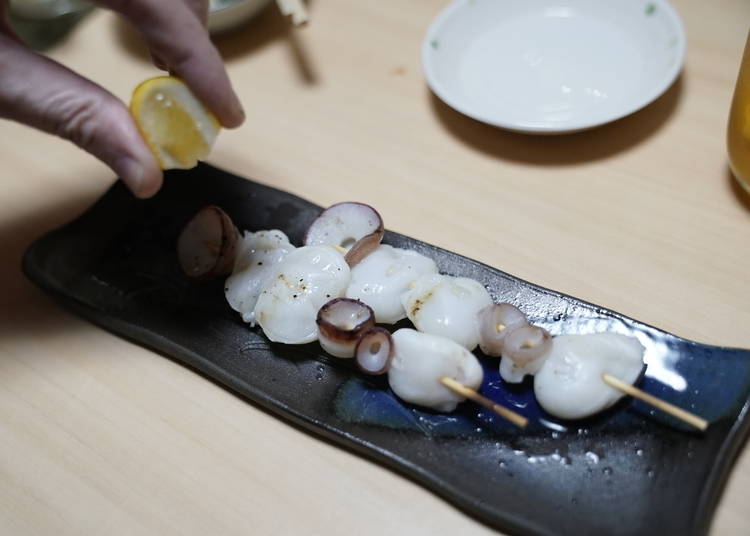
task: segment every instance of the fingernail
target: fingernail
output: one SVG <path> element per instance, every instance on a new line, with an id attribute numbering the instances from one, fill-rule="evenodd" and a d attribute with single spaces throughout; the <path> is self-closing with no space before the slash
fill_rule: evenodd
<path id="1" fill-rule="evenodd" d="M 240 126 L 245 120 L 246 116 L 244 109 L 239 101 L 240 100 L 235 100 L 235 104 L 233 107 L 233 114 L 235 118 L 235 121 L 233 121 L 231 126 L 232 128 Z"/>
<path id="2" fill-rule="evenodd" d="M 131 157 L 120 157 L 117 161 L 114 167 L 115 171 L 134 195 L 138 196 L 143 186 L 145 171 L 144 167 L 137 161 Z"/>
<path id="3" fill-rule="evenodd" d="M 150 53 L 152 60 L 152 64 L 153 62 L 154 66 L 161 70 L 167 71 L 168 69 L 167 63 L 158 55 L 152 52 Z"/>

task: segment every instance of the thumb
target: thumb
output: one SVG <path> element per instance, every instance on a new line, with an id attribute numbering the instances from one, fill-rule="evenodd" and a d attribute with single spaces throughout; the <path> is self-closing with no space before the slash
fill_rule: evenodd
<path id="1" fill-rule="evenodd" d="M 137 197 L 149 197 L 157 192 L 162 182 L 162 171 L 145 143 L 125 105 L 105 89 L 83 78 L 59 64 L 35 53 L 6 35 L 0 35 L 0 70 L 3 74 L 0 90 L 0 116 L 20 122 L 68 139 L 104 162 L 119 176 Z"/>

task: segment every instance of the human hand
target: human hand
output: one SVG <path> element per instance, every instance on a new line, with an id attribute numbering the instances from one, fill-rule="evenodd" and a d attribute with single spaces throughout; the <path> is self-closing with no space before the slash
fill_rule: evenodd
<path id="1" fill-rule="evenodd" d="M 82 77 L 58 63 L 36 53 L 18 39 L 6 22 L 7 0 L 0 0 L 0 116 L 26 124 L 70 140 L 108 165 L 125 183 L 136 196 L 144 198 L 154 195 L 162 184 L 162 171 L 141 136 L 125 104 L 99 85 Z M 97 0 L 98 4 L 119 13 L 137 28 L 147 43 L 156 65 L 183 79 L 197 97 L 213 112 L 224 127 L 238 127 L 244 121 L 244 112 L 233 90 L 219 54 L 209 39 L 206 27 L 209 0 Z"/>

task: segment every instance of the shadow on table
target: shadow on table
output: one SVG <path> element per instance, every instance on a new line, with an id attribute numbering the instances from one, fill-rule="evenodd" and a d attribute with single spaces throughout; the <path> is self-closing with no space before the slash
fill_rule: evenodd
<path id="1" fill-rule="evenodd" d="M 315 85 L 318 80 L 317 72 L 312 61 L 303 34 L 304 30 L 294 28 L 289 18 L 282 15 L 273 3 L 256 16 L 239 27 L 226 33 L 212 36 L 212 40 L 228 64 L 259 51 L 277 40 L 284 40 L 287 44 L 289 55 L 301 81 L 308 85 Z M 129 24 L 117 17 L 113 22 L 115 34 L 125 51 L 142 61 L 151 62 L 149 51 L 138 32 Z M 314 3 L 308 2 L 308 10 Z"/>
<path id="2" fill-rule="evenodd" d="M 740 205 L 750 213 L 750 193 L 741 186 L 735 178 L 729 166 L 726 167 L 726 177 L 732 192 Z"/>
<path id="3" fill-rule="evenodd" d="M 53 300 L 36 287 L 22 274 L 21 267 L 23 255 L 32 242 L 44 234 L 65 224 L 76 218 L 92 204 L 98 194 L 92 193 L 85 195 L 73 196 L 63 200 L 51 199 L 45 204 L 36 205 L 12 220 L 5 222 L 0 228 L 0 242 L 3 246 L 3 255 L 0 261 L 0 329 L 0 341 L 6 343 L 12 340 L 39 337 L 46 333 L 56 332 L 70 327 L 64 316 L 54 313 Z"/>
<path id="4" fill-rule="evenodd" d="M 32 242 L 50 230 L 57 228 L 79 216 L 84 210 L 94 202 L 95 196 L 88 195 L 62 200 L 53 200 L 42 206 L 36 206 L 15 219 L 6 222 L 0 228 L 0 242 L 3 246 L 3 255 L 0 264 L 0 304 L 11 304 L 23 298 L 28 292 L 30 284 L 21 271 L 21 263 L 24 252 Z"/>
<path id="5" fill-rule="evenodd" d="M 449 107 L 432 93 L 431 100 L 432 107 L 437 117 L 446 130 L 468 146 L 500 159 L 543 166 L 570 165 L 603 159 L 626 150 L 640 143 L 659 130 L 677 108 L 683 92 L 683 79 L 681 75 L 662 96 L 645 108 L 631 115 L 606 125 L 578 133 L 559 135 L 535 135 L 510 132 L 480 122 L 463 115 Z"/>

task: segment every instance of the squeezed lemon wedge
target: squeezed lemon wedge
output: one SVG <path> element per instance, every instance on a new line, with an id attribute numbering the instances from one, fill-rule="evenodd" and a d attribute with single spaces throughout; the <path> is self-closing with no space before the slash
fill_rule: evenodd
<path id="1" fill-rule="evenodd" d="M 130 110 L 140 132 L 162 169 L 188 169 L 196 166 L 199 160 L 203 159 L 209 154 L 221 127 L 215 116 L 202 105 L 181 79 L 169 76 L 161 76 L 144 81 L 135 90 L 131 99 Z"/>

